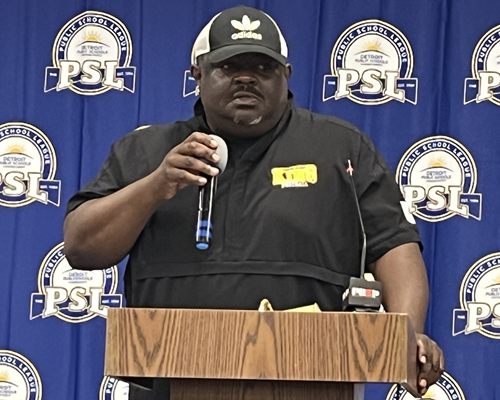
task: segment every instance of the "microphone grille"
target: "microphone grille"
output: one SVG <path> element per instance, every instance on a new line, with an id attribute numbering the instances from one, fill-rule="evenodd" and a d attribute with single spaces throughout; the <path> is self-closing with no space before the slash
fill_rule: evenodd
<path id="1" fill-rule="evenodd" d="M 223 173 L 226 167 L 228 158 L 228 150 L 227 145 L 224 140 L 220 137 L 216 135 L 212 134 L 208 135 L 213 139 L 218 142 L 218 147 L 216 151 L 216 152 L 220 157 L 220 161 L 214 165 L 220 170 L 220 173 Z"/>

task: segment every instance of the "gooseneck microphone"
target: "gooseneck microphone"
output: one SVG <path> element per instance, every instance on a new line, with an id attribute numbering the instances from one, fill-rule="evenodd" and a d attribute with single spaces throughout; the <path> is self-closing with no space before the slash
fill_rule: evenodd
<path id="1" fill-rule="evenodd" d="M 359 203 L 357 196 L 354 182 L 353 177 L 353 172 L 354 170 L 351 164 L 350 158 L 348 159 L 346 165 L 346 171 L 350 179 L 351 188 L 354 195 L 356 207 L 357 209 L 359 222 L 362 234 L 363 242 L 361 251 L 360 274 L 360 278 L 364 278 L 366 258 L 366 233 L 365 233 L 363 221 Z"/>
<path id="2" fill-rule="evenodd" d="M 356 192 L 353 176 L 354 169 L 349 158 L 346 164 L 346 171 L 348 174 L 355 201 L 358 214 L 358 218 L 363 238 L 363 243 L 360 256 L 361 260 L 360 265 L 360 277 L 351 277 L 348 288 L 344 292 L 342 301 L 343 303 L 343 310 L 350 311 L 379 311 L 381 304 L 382 283 L 375 281 L 369 281 L 364 278 L 365 270 L 367 245 L 366 244 L 366 236 L 359 201 Z"/>
<path id="3" fill-rule="evenodd" d="M 216 152 L 220 157 L 219 163 L 212 163 L 205 161 L 210 165 L 219 169 L 219 175 L 214 177 L 210 176 L 205 176 L 207 183 L 199 188 L 198 213 L 196 231 L 196 247 L 201 250 L 205 250 L 209 248 L 213 232 L 212 218 L 213 208 L 213 203 L 217 187 L 218 176 L 223 173 L 227 165 L 228 151 L 227 146 L 224 140 L 218 136 L 211 134 L 210 137 L 219 143 Z"/>

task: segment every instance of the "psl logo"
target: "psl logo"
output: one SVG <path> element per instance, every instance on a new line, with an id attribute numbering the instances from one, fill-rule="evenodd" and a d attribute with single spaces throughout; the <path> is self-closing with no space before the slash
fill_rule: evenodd
<path id="1" fill-rule="evenodd" d="M 396 171 L 396 177 L 406 202 L 410 208 L 410 212 L 421 219 L 431 222 L 443 221 L 453 216 L 458 215 L 467 218 L 471 217 L 481 220 L 481 194 L 474 194 L 477 181 L 477 173 L 474 160 L 466 148 L 460 143 L 452 138 L 444 136 L 434 136 L 422 140 L 413 145 L 403 156 Z"/>
<path id="2" fill-rule="evenodd" d="M 106 376 L 103 380 L 101 384 L 100 391 L 99 400 L 129 400 L 129 384 L 123 381 L 110 377 Z"/>
<path id="3" fill-rule="evenodd" d="M 90 320 L 97 316 L 106 318 L 108 307 L 122 307 L 122 295 L 116 294 L 118 275 L 118 270 L 115 265 L 104 270 L 96 270 L 88 271 L 72 269 L 64 254 L 64 243 L 60 243 L 47 254 L 40 267 L 38 279 L 38 293 L 32 293 L 30 320 L 42 316 L 42 318 L 55 316 L 67 322 L 78 323 Z"/>
<path id="4" fill-rule="evenodd" d="M 461 388 L 455 380 L 445 371 L 440 378 L 435 384 L 431 385 L 426 393 L 421 399 L 444 400 L 466 400 Z M 405 389 L 399 385 L 393 385 L 386 398 L 386 400 L 415 400 L 415 398 Z"/>
<path id="5" fill-rule="evenodd" d="M 472 72 L 473 78 L 465 78 L 464 97 L 464 105 L 474 101 L 478 103 L 488 100 L 500 106 L 500 43 L 500 24 L 486 33 L 477 44 L 472 57 Z"/>
<path id="6" fill-rule="evenodd" d="M 111 89 L 135 91 L 135 67 L 129 67 L 132 56 L 132 42 L 128 31 L 123 23 L 111 15 L 95 11 L 87 11 L 71 19 L 60 31 L 54 43 L 52 57 L 53 67 L 46 67 L 45 86 L 45 91 L 69 89 L 81 95 L 96 95 L 104 93 Z"/>
<path id="7" fill-rule="evenodd" d="M 0 399 L 31 400 L 42 400 L 42 385 L 38 372 L 30 361 L 19 353 L 7 350 L 0 350 Z"/>
<path id="8" fill-rule="evenodd" d="M 377 105 L 386 103 L 392 100 L 403 102 L 408 101 L 415 105 L 417 101 L 417 79 L 411 77 L 413 66 L 413 53 L 410 44 L 405 36 L 397 29 L 388 23 L 377 20 L 365 20 L 352 25 L 341 34 L 334 46 L 331 56 L 331 75 L 324 75 L 323 100 L 348 98 L 357 103 L 367 105 Z"/>
<path id="9" fill-rule="evenodd" d="M 453 335 L 455 336 L 462 333 L 469 334 L 476 332 L 488 337 L 496 339 L 500 339 L 500 253 L 494 253 L 484 257 L 476 262 L 467 272 L 462 282 L 460 294 L 460 301 L 461 309 L 454 309 L 453 328 Z"/>
<path id="10" fill-rule="evenodd" d="M 0 205 L 8 207 L 19 207 L 27 205 L 35 201 L 41 202 L 45 204 L 49 203 L 59 206 L 60 200 L 60 191 L 61 181 L 54 180 L 57 164 L 56 154 L 51 143 L 42 131 L 31 125 L 20 122 L 10 122 L 0 126 Z"/>

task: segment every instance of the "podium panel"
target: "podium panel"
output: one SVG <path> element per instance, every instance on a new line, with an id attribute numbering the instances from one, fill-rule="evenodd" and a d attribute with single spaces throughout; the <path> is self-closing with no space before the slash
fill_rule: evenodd
<path id="1" fill-rule="evenodd" d="M 215 380 L 198 380 L 174 379 L 171 383 L 171 399 L 180 400 L 258 400 L 266 399 L 283 400 L 363 400 L 364 390 L 364 384 L 357 384 L 334 382 L 256 381 L 235 380 L 222 382 Z"/>

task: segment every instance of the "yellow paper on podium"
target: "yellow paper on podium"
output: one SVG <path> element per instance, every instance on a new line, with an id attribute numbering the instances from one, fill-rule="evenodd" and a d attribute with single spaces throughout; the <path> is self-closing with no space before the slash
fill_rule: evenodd
<path id="1" fill-rule="evenodd" d="M 321 312 L 321 310 L 316 302 L 315 304 L 300 307 L 286 310 L 282 311 L 289 312 Z M 274 310 L 271 304 L 268 299 L 263 299 L 260 304 L 258 310 L 258 311 L 263 312 L 270 311 L 274 311 Z"/>

